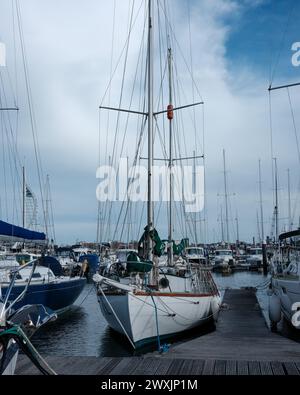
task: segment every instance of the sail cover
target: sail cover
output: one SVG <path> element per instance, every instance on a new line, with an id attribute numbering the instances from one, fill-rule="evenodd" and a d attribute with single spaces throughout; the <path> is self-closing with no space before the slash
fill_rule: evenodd
<path id="1" fill-rule="evenodd" d="M 38 232 L 27 229 L 17 226 L 8 223 L 0 220 L 0 238 L 7 238 L 18 239 L 34 241 L 45 241 L 46 237 L 45 233 Z"/>

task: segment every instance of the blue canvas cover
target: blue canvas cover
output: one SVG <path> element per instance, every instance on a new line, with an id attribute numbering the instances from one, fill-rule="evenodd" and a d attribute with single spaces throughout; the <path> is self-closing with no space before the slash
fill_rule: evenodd
<path id="1" fill-rule="evenodd" d="M 42 241 L 46 240 L 46 236 L 45 233 L 33 231 L 28 229 L 13 225 L 6 222 L 0 220 L 0 234 L 1 236 L 5 236 L 27 240 L 36 241 Z"/>

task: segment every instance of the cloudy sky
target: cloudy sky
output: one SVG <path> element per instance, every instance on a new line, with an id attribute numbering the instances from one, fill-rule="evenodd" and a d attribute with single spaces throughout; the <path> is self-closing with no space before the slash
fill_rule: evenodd
<path id="1" fill-rule="evenodd" d="M 271 81 L 273 86 L 300 81 L 300 68 L 292 65 L 292 44 L 300 41 L 300 5 L 291 0 L 167 0 L 168 19 L 172 24 L 172 41 L 181 79 L 186 85 L 180 104 L 202 98 L 204 101 L 204 128 L 202 109 L 197 111 L 197 138 L 201 143 L 204 129 L 206 167 L 206 215 L 209 241 L 221 240 L 220 213 L 221 205 L 224 213 L 223 190 L 223 163 L 222 150 L 226 149 L 228 188 L 230 196 L 229 228 L 231 241 L 235 240 L 235 217 L 238 212 L 240 239 L 249 240 L 258 236 L 256 213 L 259 209 L 258 184 L 258 160 L 261 159 L 265 233 L 270 235 L 273 206 L 269 97 L 267 89 Z M 127 108 L 130 98 L 129 89 L 136 81 L 136 65 L 139 54 L 144 20 L 145 0 L 106 0 L 19 0 L 35 124 L 43 175 L 49 173 L 57 243 L 96 239 L 97 205 L 95 191 L 97 183 L 96 170 L 99 159 L 99 128 L 100 132 L 100 159 L 103 163 L 113 148 L 114 129 L 110 133 L 107 145 L 104 131 L 107 126 L 107 113 L 99 124 L 99 103 L 118 107 L 125 55 L 123 49 L 125 44 L 133 6 L 134 27 L 131 34 L 127 60 L 125 91 L 121 106 Z M 7 67 L 1 67 L 0 104 L 19 105 L 19 116 L 13 113 L 1 115 L 2 150 L 1 155 L 1 219 L 21 223 L 20 210 L 13 202 L 13 183 L 17 183 L 14 164 L 9 162 L 10 140 L 17 147 L 21 165 L 25 165 L 28 183 L 40 199 L 31 126 L 15 2 L 10 0 L 0 0 L 0 42 L 5 43 L 7 52 Z M 290 168 L 293 223 L 298 224 L 300 212 L 297 203 L 300 164 L 297 149 L 297 130 L 300 126 L 299 100 L 300 87 L 289 88 L 296 130 L 294 126 L 287 89 L 271 93 L 272 107 L 273 155 L 278 160 L 280 231 L 288 225 L 287 169 Z M 130 156 L 135 146 L 136 133 L 128 134 L 123 153 Z M 165 238 L 167 230 L 165 219 L 159 219 L 157 227 Z M 185 63 L 189 63 L 198 91 L 192 87 L 190 76 Z M 112 70 L 116 70 L 108 96 L 107 87 Z M 189 129 L 184 132 L 188 142 L 193 140 L 193 131 Z M 15 186 L 16 202 L 21 199 Z M 200 143 L 196 153 L 202 153 L 203 148 Z M 165 1 L 159 0 L 161 10 Z M 187 151 L 194 149 L 191 142 Z M 120 122 L 126 122 L 126 118 L 120 118 Z M 132 102 L 138 105 L 138 98 Z M 110 124 L 114 122 L 112 114 Z"/>

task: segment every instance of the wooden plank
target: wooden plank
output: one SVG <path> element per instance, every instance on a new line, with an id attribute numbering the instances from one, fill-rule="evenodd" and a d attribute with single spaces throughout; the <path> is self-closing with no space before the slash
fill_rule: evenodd
<path id="1" fill-rule="evenodd" d="M 248 366 L 248 362 L 246 361 L 237 361 L 237 369 L 238 375 L 248 375 L 249 373 Z"/>
<path id="2" fill-rule="evenodd" d="M 295 364 L 299 372 L 300 372 L 300 362 L 295 362 Z"/>
<path id="3" fill-rule="evenodd" d="M 237 361 L 233 361 L 229 360 L 227 361 L 226 362 L 226 370 L 225 374 L 228 375 L 236 375 L 237 373 Z"/>
<path id="4" fill-rule="evenodd" d="M 104 365 L 100 367 L 97 373 L 99 375 L 106 375 L 110 374 L 111 371 L 121 362 L 121 358 L 108 358 L 108 359 Z"/>
<path id="5" fill-rule="evenodd" d="M 289 375 L 300 375 L 300 373 L 298 369 L 297 368 L 296 364 L 292 362 L 285 362 L 283 365 L 288 376 Z"/>
<path id="6" fill-rule="evenodd" d="M 184 360 L 182 364 L 178 373 L 178 374 L 183 375 L 190 375 L 194 373 L 192 373 L 193 367 L 193 360 Z"/>
<path id="7" fill-rule="evenodd" d="M 205 362 L 204 360 L 193 360 L 193 366 L 191 372 L 191 374 L 196 375 L 201 375 L 203 371 Z"/>
<path id="8" fill-rule="evenodd" d="M 179 374 L 179 373 L 184 362 L 184 359 L 173 359 L 167 374 L 170 375 L 174 375 Z"/>
<path id="9" fill-rule="evenodd" d="M 226 361 L 224 360 L 216 360 L 215 362 L 214 375 L 225 375 L 226 369 Z"/>
<path id="10" fill-rule="evenodd" d="M 252 375 L 261 375 L 261 373 L 259 363 L 258 361 L 250 361 L 248 362 L 249 374 Z"/>
<path id="11" fill-rule="evenodd" d="M 136 368 L 133 373 L 135 375 L 152 375 L 156 370 L 159 364 L 159 359 L 157 358 L 142 358 L 139 365 Z"/>
<path id="12" fill-rule="evenodd" d="M 68 357 L 62 359 L 58 358 L 53 359 L 53 363 L 49 357 L 49 362 L 50 366 L 55 367 L 58 374 L 71 375 L 94 375 L 98 373 L 99 369 L 99 365 L 102 366 L 107 362 L 101 358 L 93 357 Z"/>
<path id="13" fill-rule="evenodd" d="M 141 362 L 143 358 L 139 357 L 135 357 L 129 358 L 131 357 L 125 357 L 111 370 L 110 374 L 113 375 L 131 375 L 139 365 Z"/>
<path id="14" fill-rule="evenodd" d="M 277 362 L 271 362 L 271 365 L 274 375 L 285 375 L 285 373 L 282 363 L 275 361 Z"/>
<path id="15" fill-rule="evenodd" d="M 160 359 L 159 362 L 158 366 L 154 374 L 159 375 L 166 375 L 171 365 L 173 360 L 171 359 Z"/>
<path id="16" fill-rule="evenodd" d="M 213 375 L 215 363 L 215 360 L 206 360 L 204 364 L 204 366 L 203 370 L 202 375 Z"/>
<path id="17" fill-rule="evenodd" d="M 262 361 L 260 362 L 260 366 L 261 374 L 264 375 L 273 375 L 273 372 L 271 367 L 271 363 L 267 361 Z"/>

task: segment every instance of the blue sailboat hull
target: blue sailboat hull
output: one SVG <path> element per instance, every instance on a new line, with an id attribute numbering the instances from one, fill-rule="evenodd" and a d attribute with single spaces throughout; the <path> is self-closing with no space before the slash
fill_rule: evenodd
<path id="1" fill-rule="evenodd" d="M 32 304 L 40 304 L 45 306 L 56 312 L 63 311 L 72 305 L 81 293 L 86 283 L 86 278 L 80 278 L 76 279 L 68 279 L 65 281 L 61 281 L 52 283 L 34 284 L 30 284 L 24 298 L 12 308 L 17 309 L 25 305 Z M 25 285 L 15 285 L 12 291 L 9 299 L 14 300 L 24 289 Z M 8 288 L 2 287 L 2 294 L 4 297 Z"/>

